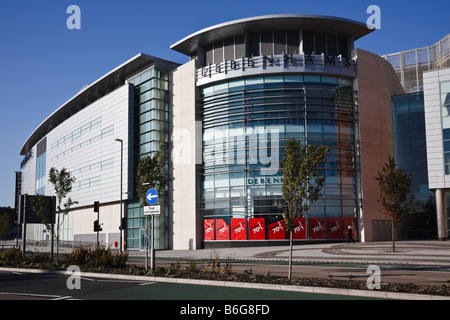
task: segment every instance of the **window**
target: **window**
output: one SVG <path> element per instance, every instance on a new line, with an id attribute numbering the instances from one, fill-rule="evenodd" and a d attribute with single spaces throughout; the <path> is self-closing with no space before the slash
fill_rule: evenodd
<path id="1" fill-rule="evenodd" d="M 443 116 L 446 117 L 450 116 L 450 82 L 442 82 L 441 85 L 441 100 L 443 111 Z M 449 128 L 450 127 L 444 126 L 445 128 Z"/>
<path id="2" fill-rule="evenodd" d="M 286 53 L 286 33 L 283 31 L 275 31 L 274 34 L 274 54 L 277 55 L 281 54 Z"/>
<path id="3" fill-rule="evenodd" d="M 445 175 L 450 175 L 450 82 L 441 82 L 440 88 L 441 94 L 442 113 L 443 121 L 443 137 L 444 157 Z"/>
<path id="4" fill-rule="evenodd" d="M 235 38 L 235 59 L 245 56 L 245 38 L 244 36 L 240 36 Z"/>
<path id="5" fill-rule="evenodd" d="M 287 31 L 287 53 L 290 54 L 294 54 L 299 53 L 299 38 L 298 31 Z"/>
<path id="6" fill-rule="evenodd" d="M 225 54 L 224 52 L 225 58 L 225 60 L 230 60 L 234 59 L 234 38 L 229 38 L 224 41 L 224 48 Z"/>
<path id="7" fill-rule="evenodd" d="M 304 31 L 303 34 L 303 47 L 304 53 L 309 54 L 313 54 L 314 52 L 314 33 L 312 32 Z"/>
<path id="8" fill-rule="evenodd" d="M 325 33 L 317 32 L 315 34 L 315 50 L 316 54 L 320 55 L 321 54 L 327 54 L 326 49 L 326 35 Z"/>
<path id="9" fill-rule="evenodd" d="M 79 141 L 81 136 L 100 126 L 101 126 L 101 117 L 100 117 L 86 124 L 61 138 L 56 142 L 53 143 L 51 147 L 53 151 L 66 144 L 73 143 Z"/>
<path id="10" fill-rule="evenodd" d="M 104 161 L 101 163 L 101 170 L 106 170 L 114 167 L 114 161 L 113 159 L 109 159 Z"/>
<path id="11" fill-rule="evenodd" d="M 261 55 L 260 54 L 260 33 L 250 34 L 250 42 L 249 40 L 250 46 L 250 55 L 257 56 Z"/>
<path id="12" fill-rule="evenodd" d="M 113 134 L 114 132 L 114 125 L 110 126 L 102 130 L 102 138 L 104 138 Z"/>
<path id="13" fill-rule="evenodd" d="M 216 64 L 222 62 L 223 62 L 224 58 L 223 47 L 223 41 L 219 41 L 215 43 L 214 44 L 214 55 L 213 53 L 214 60 L 214 64 Z"/>

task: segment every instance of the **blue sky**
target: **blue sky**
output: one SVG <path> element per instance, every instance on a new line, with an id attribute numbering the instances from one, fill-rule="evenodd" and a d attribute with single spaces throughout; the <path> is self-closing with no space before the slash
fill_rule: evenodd
<path id="1" fill-rule="evenodd" d="M 72 97 L 85 85 L 91 83 L 119 65 L 141 52 L 180 63 L 188 62 L 187 57 L 171 50 L 170 45 L 190 34 L 207 27 L 232 20 L 267 14 L 313 14 L 334 16 L 365 22 L 369 16 L 366 12 L 369 5 L 375 4 L 381 8 L 381 29 L 356 42 L 355 46 L 381 55 L 426 46 L 433 44 L 450 32 L 449 14 L 450 2 L 431 0 L 425 2 L 401 0 L 397 1 L 373 0 L 310 1 L 274 0 L 229 0 L 225 1 L 207 0 L 196 1 L 152 0 L 13 0 L 0 3 L 0 109 L 1 113 L 0 140 L 1 153 L 0 164 L 0 206 L 14 206 L 15 171 L 20 170 L 20 151 L 25 141 L 39 124 L 58 108 Z M 69 30 L 65 24 L 69 16 L 66 12 L 69 5 L 78 5 L 81 10 L 81 30 Z"/>

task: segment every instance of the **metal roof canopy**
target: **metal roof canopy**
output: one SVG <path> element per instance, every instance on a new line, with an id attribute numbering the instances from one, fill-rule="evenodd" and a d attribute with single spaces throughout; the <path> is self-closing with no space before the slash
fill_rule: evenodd
<path id="1" fill-rule="evenodd" d="M 175 68 L 178 64 L 141 53 L 119 66 L 90 85 L 85 87 L 72 98 L 64 104 L 39 125 L 26 141 L 21 150 L 21 155 L 26 155 L 32 148 L 35 145 L 51 131 L 66 120 L 92 103 L 107 94 L 113 91 L 124 84 L 125 80 L 136 74 L 146 67 L 157 63 L 166 65 Z"/>
<path id="2" fill-rule="evenodd" d="M 342 18 L 336 17 L 316 15 L 292 14 L 279 14 L 277 15 L 270 15 L 241 19 L 216 25 L 199 31 L 188 36 L 172 45 L 171 49 L 190 56 L 197 51 L 198 47 L 207 45 L 222 40 L 247 33 L 262 32 L 276 30 L 297 30 L 301 29 L 309 31 L 313 31 L 331 33 L 348 37 L 352 36 L 354 41 L 374 31 L 373 29 L 369 29 L 366 24 L 359 22 Z"/>

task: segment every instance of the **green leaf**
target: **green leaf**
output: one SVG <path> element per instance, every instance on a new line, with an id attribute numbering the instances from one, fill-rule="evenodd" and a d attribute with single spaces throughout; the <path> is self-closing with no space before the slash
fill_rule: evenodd
<path id="1" fill-rule="evenodd" d="M 286 207 L 283 216 L 286 224 L 286 228 L 289 232 L 293 227 L 293 219 L 301 214 L 306 214 L 311 204 L 319 198 L 325 181 L 325 177 L 320 175 L 318 171 L 319 166 L 323 164 L 326 160 L 326 155 L 330 149 L 328 146 L 301 145 L 301 143 L 294 138 L 291 138 L 286 141 L 285 148 L 285 157 L 281 164 L 281 169 L 283 176 L 282 192 Z"/>

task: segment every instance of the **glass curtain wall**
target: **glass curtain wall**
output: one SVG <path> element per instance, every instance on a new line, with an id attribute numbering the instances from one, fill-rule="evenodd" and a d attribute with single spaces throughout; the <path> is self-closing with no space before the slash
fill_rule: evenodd
<path id="1" fill-rule="evenodd" d="M 320 167 L 320 173 L 326 176 L 326 183 L 320 199 L 314 203 L 306 215 L 295 220 L 294 239 L 343 239 L 348 225 L 356 227 L 357 194 L 356 190 L 357 168 L 357 155 L 355 143 L 355 125 L 357 113 L 351 79 L 311 75 L 281 75 L 249 78 L 219 83 L 202 89 L 200 116 L 203 121 L 203 143 L 204 165 L 199 178 L 202 184 L 201 208 L 203 220 L 205 241 L 234 240 L 287 240 L 282 214 L 284 206 L 281 190 L 282 176 L 278 167 L 284 156 L 284 145 L 287 138 L 294 137 L 304 144 L 327 145 L 331 148 L 325 164 Z"/>
<path id="2" fill-rule="evenodd" d="M 428 186 L 427 160 L 426 147 L 424 99 L 423 92 L 409 94 L 392 97 L 394 144 L 394 154 L 397 165 L 404 170 L 413 175 L 413 180 L 412 191 L 416 197 L 416 201 L 423 203 L 427 201 L 432 194 Z"/>
<path id="3" fill-rule="evenodd" d="M 46 160 L 47 138 L 45 138 L 37 144 L 36 175 L 36 194 L 43 195 L 45 195 L 45 187 L 47 179 L 46 166 Z"/>
<path id="4" fill-rule="evenodd" d="M 435 199 L 433 193 L 429 190 L 428 178 L 426 144 L 424 98 L 423 92 L 400 95 L 392 97 L 393 127 L 394 149 L 394 155 L 397 166 L 412 175 L 412 184 L 411 191 L 415 196 L 416 206 L 415 211 L 409 214 L 399 228 L 399 237 L 401 240 L 418 239 L 434 239 L 437 233 L 436 218 Z"/>
<path id="5" fill-rule="evenodd" d="M 168 141 L 169 101 L 169 80 L 167 71 L 151 68 L 128 81 L 134 85 L 134 113 L 135 117 L 134 122 L 134 142 L 136 159 L 152 155 L 161 148 L 161 144 L 164 140 Z M 128 202 L 127 211 L 127 249 L 144 249 L 144 240 L 145 230 L 147 223 L 143 211 L 140 199 L 136 199 Z M 155 249 L 168 249 L 167 219 L 168 215 L 168 206 L 161 203 L 161 214 L 155 218 Z M 134 167 L 137 168 L 137 159 Z M 136 170 L 134 173 L 133 180 L 136 174 Z"/>

